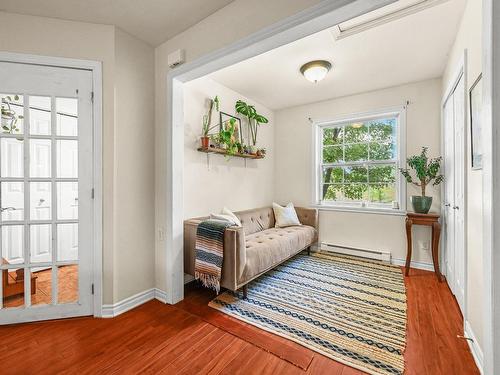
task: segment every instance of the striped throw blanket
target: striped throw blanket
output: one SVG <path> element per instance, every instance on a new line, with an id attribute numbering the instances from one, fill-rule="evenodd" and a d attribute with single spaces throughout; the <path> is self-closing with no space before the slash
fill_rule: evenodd
<path id="1" fill-rule="evenodd" d="M 211 288 L 215 289 L 218 294 L 220 290 L 221 271 L 223 262 L 223 256 L 224 234 L 226 228 L 233 225 L 226 221 L 210 219 L 202 222 L 198 225 L 197 230 L 196 238 L 195 279 L 200 280 L 205 287 Z"/>

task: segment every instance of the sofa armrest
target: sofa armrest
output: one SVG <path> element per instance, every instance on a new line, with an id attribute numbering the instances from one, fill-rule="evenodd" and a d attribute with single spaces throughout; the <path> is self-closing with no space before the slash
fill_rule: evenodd
<path id="1" fill-rule="evenodd" d="M 314 208 L 296 207 L 295 208 L 296 212 L 299 220 L 301 224 L 306 225 L 313 227 L 317 230 L 318 230 L 319 225 L 318 210 Z"/>
<path id="2" fill-rule="evenodd" d="M 232 290 L 236 290 L 237 281 L 242 273 L 246 263 L 246 254 L 244 228 L 240 227 L 230 227 L 225 230 L 224 239 L 224 253 L 221 280 L 221 286 Z M 184 222 L 184 272 L 193 276 L 195 275 L 196 239 L 196 234 L 197 228 L 202 219 L 189 219 Z"/>

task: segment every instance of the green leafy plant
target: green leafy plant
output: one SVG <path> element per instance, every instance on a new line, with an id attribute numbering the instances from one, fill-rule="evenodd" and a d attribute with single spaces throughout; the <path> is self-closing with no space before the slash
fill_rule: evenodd
<path id="1" fill-rule="evenodd" d="M 428 147 L 422 147 L 421 153 L 407 158 L 407 164 L 415 171 L 416 181 L 414 181 L 408 169 L 400 168 L 400 171 L 405 178 L 407 182 L 415 185 L 421 188 L 421 194 L 424 198 L 426 192 L 426 188 L 431 182 L 433 186 L 439 185 L 444 180 L 444 176 L 439 173 L 442 160 L 442 157 L 440 157 L 429 159 L 427 155 Z"/>
<path id="2" fill-rule="evenodd" d="M 220 103 L 218 96 L 214 96 L 216 97 L 214 99 L 210 99 L 208 112 L 207 114 L 203 116 L 202 131 L 202 136 L 204 137 L 208 137 L 209 135 L 210 130 L 214 129 L 216 127 L 220 125 L 218 124 L 211 126 L 212 113 L 215 106 L 216 111 L 219 111 Z"/>
<path id="3" fill-rule="evenodd" d="M 248 104 L 242 100 L 238 100 L 235 105 L 236 112 L 246 117 L 249 128 L 251 133 L 252 145 L 255 146 L 257 142 L 257 138 L 258 130 L 261 124 L 264 124 L 269 122 L 267 118 L 260 114 L 258 114 L 254 106 Z"/>
<path id="4" fill-rule="evenodd" d="M 17 125 L 19 119 L 23 119 L 23 115 L 18 115 L 11 107 L 11 103 L 17 101 L 20 99 L 18 95 L 14 95 L 13 97 L 9 96 L 2 97 L 1 102 L 1 123 L 2 129 L 4 133 L 13 134 L 20 131 Z"/>
<path id="5" fill-rule="evenodd" d="M 218 142 L 222 144 L 226 145 L 226 150 L 228 155 L 235 155 L 238 151 L 238 143 L 234 135 L 236 125 L 236 121 L 233 117 L 228 121 L 228 125 L 219 132 L 218 137 Z"/>

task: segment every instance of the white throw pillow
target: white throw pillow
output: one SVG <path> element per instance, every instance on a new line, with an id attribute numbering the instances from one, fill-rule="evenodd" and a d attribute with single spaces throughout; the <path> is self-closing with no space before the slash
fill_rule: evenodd
<path id="1" fill-rule="evenodd" d="M 231 223 L 236 226 L 241 227 L 242 225 L 240 221 L 236 215 L 230 210 L 228 208 L 224 207 L 220 214 L 210 214 L 210 218 L 215 219 L 226 221 L 230 222 Z"/>
<path id="2" fill-rule="evenodd" d="M 284 227 L 302 225 L 299 220 L 296 213 L 295 209 L 292 203 L 289 203 L 285 208 L 273 202 L 273 209 L 275 217 L 276 222 L 275 227 L 280 228 Z"/>

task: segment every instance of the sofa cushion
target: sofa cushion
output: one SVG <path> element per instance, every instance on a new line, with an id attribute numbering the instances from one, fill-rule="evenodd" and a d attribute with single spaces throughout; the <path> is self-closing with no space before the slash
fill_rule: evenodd
<path id="1" fill-rule="evenodd" d="M 242 275 L 240 276 L 239 283 L 245 282 L 265 271 L 269 270 L 288 258 L 294 255 L 308 246 L 315 242 L 317 234 L 316 229 L 310 226 L 303 225 L 301 226 L 294 226 L 283 228 L 272 228 L 248 235 L 245 242 L 246 254 L 246 263 Z"/>
<path id="2" fill-rule="evenodd" d="M 271 228 L 275 226 L 275 222 L 274 213 L 272 207 L 266 207 L 264 208 L 260 208 L 237 212 L 235 214 L 238 218 L 243 226 L 245 235 L 249 235 Z"/>

